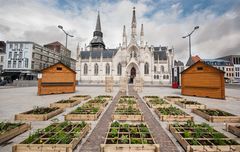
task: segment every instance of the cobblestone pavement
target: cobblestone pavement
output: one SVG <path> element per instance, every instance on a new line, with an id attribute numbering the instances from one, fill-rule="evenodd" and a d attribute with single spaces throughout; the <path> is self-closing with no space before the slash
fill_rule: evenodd
<path id="1" fill-rule="evenodd" d="M 117 102 L 121 95 L 123 95 L 123 94 L 119 92 L 114 98 L 112 102 L 110 104 L 108 108 L 104 114 L 99 121 L 99 122 L 93 130 L 92 132 L 86 141 L 82 146 L 79 151 L 82 152 L 99 152 L 100 150 L 100 144 L 103 144 L 105 139 L 106 134 L 108 129 L 108 127 L 111 121 L 111 117 L 113 113 Z"/>
<path id="2" fill-rule="evenodd" d="M 169 137 L 161 126 L 156 119 L 152 114 L 150 110 L 142 100 L 140 96 L 133 90 L 133 86 L 131 85 L 129 85 L 129 90 L 128 90 L 129 95 L 133 95 L 138 98 L 138 102 L 141 110 L 143 113 L 144 117 L 144 121 L 148 124 L 150 131 L 151 131 L 156 143 L 160 145 L 160 151 L 163 152 L 177 152 L 178 150 L 177 148 Z"/>

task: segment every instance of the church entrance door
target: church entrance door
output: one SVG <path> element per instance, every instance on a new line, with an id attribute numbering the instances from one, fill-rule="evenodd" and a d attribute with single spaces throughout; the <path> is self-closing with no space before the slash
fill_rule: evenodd
<path id="1" fill-rule="evenodd" d="M 136 70 L 133 66 L 130 72 L 130 76 L 129 83 L 131 83 L 132 84 L 134 80 L 134 79 L 136 76 Z"/>

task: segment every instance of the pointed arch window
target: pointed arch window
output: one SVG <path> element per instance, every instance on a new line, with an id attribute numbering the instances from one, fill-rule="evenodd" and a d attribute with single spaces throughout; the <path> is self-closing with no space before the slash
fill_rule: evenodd
<path id="1" fill-rule="evenodd" d="M 147 63 L 145 63 L 144 68 L 144 74 L 149 74 L 149 64 Z"/>
<path id="2" fill-rule="evenodd" d="M 85 62 L 84 67 L 84 75 L 87 75 L 88 73 L 88 66 Z"/>
<path id="3" fill-rule="evenodd" d="M 117 73 L 118 75 L 122 75 L 122 66 L 119 62 L 117 68 Z"/>
<path id="4" fill-rule="evenodd" d="M 108 62 L 106 65 L 106 70 L 105 68 L 106 75 L 110 75 L 110 66 Z"/>
<path id="5" fill-rule="evenodd" d="M 161 68 L 161 72 L 164 73 L 164 66 L 162 64 Z"/>
<path id="6" fill-rule="evenodd" d="M 155 65 L 154 67 L 154 71 L 156 74 L 157 69 Z"/>
<path id="7" fill-rule="evenodd" d="M 98 75 L 98 69 L 99 71 L 98 66 L 97 62 L 94 66 L 94 75 Z"/>

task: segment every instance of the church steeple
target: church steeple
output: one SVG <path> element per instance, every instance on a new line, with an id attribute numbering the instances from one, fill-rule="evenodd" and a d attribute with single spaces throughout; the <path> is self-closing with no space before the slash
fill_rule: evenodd
<path id="1" fill-rule="evenodd" d="M 93 33 L 93 38 L 90 43 L 90 50 L 103 50 L 105 49 L 105 45 L 103 41 L 103 34 L 101 30 L 101 25 L 100 16 L 99 12 L 98 12 L 96 25 L 95 30 Z"/>
<path id="2" fill-rule="evenodd" d="M 131 36 L 131 40 L 136 40 L 137 33 L 136 32 L 136 27 L 137 25 L 136 20 L 135 7 L 133 7 L 133 11 L 132 22 L 131 27 L 132 31 Z"/>
<path id="3" fill-rule="evenodd" d="M 143 24 L 141 24 L 141 28 L 140 37 L 140 46 L 143 47 L 144 47 L 144 33 Z"/>
<path id="4" fill-rule="evenodd" d="M 123 48 L 126 48 L 127 46 L 127 38 L 125 24 L 123 27 L 123 39 L 122 44 Z"/>

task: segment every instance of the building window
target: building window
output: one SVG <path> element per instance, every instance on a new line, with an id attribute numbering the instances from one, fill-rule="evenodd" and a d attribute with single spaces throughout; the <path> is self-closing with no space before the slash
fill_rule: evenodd
<path id="1" fill-rule="evenodd" d="M 25 61 L 25 68 L 28 68 L 28 58 L 26 58 Z"/>
<path id="2" fill-rule="evenodd" d="M 11 61 L 8 61 L 8 68 L 11 68 Z"/>
<path id="3" fill-rule="evenodd" d="M 87 75 L 88 73 L 88 67 L 86 63 L 84 65 L 84 75 Z"/>
<path id="4" fill-rule="evenodd" d="M 17 52 L 14 52 L 14 59 L 18 58 L 17 57 Z"/>
<path id="5" fill-rule="evenodd" d="M 94 74 L 97 75 L 98 75 L 98 64 L 96 63 L 94 67 Z"/>
<path id="6" fill-rule="evenodd" d="M 21 42 L 20 47 L 20 49 L 23 49 L 23 44 Z"/>
<path id="7" fill-rule="evenodd" d="M 161 68 L 161 72 L 164 73 L 164 66 L 162 64 Z"/>
<path id="8" fill-rule="evenodd" d="M 16 68 L 16 61 L 13 61 L 13 68 Z"/>
<path id="9" fill-rule="evenodd" d="M 22 57 L 22 52 L 19 52 L 19 59 L 23 58 Z"/>
<path id="10" fill-rule="evenodd" d="M 149 74 L 149 64 L 147 63 L 145 63 L 144 68 L 144 74 Z"/>
<path id="11" fill-rule="evenodd" d="M 157 75 L 157 79 L 159 79 L 159 75 Z"/>
<path id="12" fill-rule="evenodd" d="M 4 60 L 4 56 L 1 56 L 1 62 L 5 61 Z"/>
<path id="13" fill-rule="evenodd" d="M 57 67 L 57 69 L 56 67 L 57 71 L 62 71 L 62 67 Z M 44 66 L 45 66 L 45 65 L 44 64 Z"/>
<path id="14" fill-rule="evenodd" d="M 156 79 L 156 75 L 154 75 L 154 79 Z"/>
<path id="15" fill-rule="evenodd" d="M 10 49 L 12 49 L 13 48 L 13 44 L 10 44 Z"/>
<path id="16" fill-rule="evenodd" d="M 203 67 L 197 67 L 198 72 L 199 71 L 203 70 Z"/>
<path id="17" fill-rule="evenodd" d="M 9 56 L 8 57 L 9 59 L 12 58 L 12 52 L 9 52 Z"/>
<path id="18" fill-rule="evenodd" d="M 119 63 L 117 67 L 117 73 L 118 75 L 122 75 L 122 65 Z"/>
<path id="19" fill-rule="evenodd" d="M 156 66 L 154 66 L 154 72 L 156 72 Z"/>
<path id="20" fill-rule="evenodd" d="M 18 61 L 18 68 L 22 68 L 22 61 Z"/>
<path id="21" fill-rule="evenodd" d="M 110 66 L 108 62 L 106 65 L 106 75 L 110 75 Z"/>

